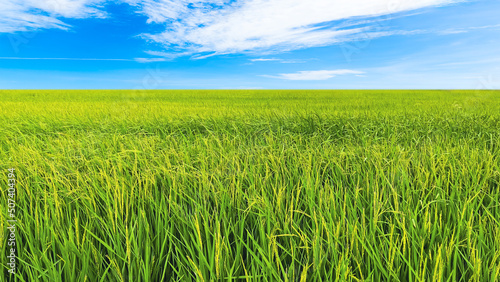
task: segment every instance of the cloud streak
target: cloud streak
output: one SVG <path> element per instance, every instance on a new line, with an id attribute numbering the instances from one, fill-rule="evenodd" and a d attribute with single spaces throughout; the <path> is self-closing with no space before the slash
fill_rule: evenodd
<path id="1" fill-rule="evenodd" d="M 445 35 L 452 34 L 456 34 L 467 33 L 472 31 L 488 29 L 500 29 L 500 24 L 496 24 L 498 25 L 493 25 L 479 26 L 471 27 L 459 28 L 447 29 L 440 31 L 436 32 L 439 34 Z"/>
<path id="2" fill-rule="evenodd" d="M 272 58 L 258 58 L 254 59 L 250 59 L 249 61 L 254 62 L 274 62 L 286 64 L 291 63 L 304 63 L 307 61 L 303 60 L 286 59 Z"/>
<path id="3" fill-rule="evenodd" d="M 364 74 L 364 72 L 353 70 L 343 69 L 338 70 L 328 70 L 306 71 L 301 71 L 294 73 L 285 73 L 274 76 L 268 75 L 264 75 L 264 77 L 275 78 L 289 80 L 311 81 L 326 80 L 330 79 L 339 75 L 360 75 Z"/>
<path id="4" fill-rule="evenodd" d="M 282 61 L 281 59 L 273 58 L 258 58 L 256 59 L 250 59 L 251 62 L 269 62 L 276 61 L 280 62 Z"/>
<path id="5" fill-rule="evenodd" d="M 136 61 L 140 62 L 141 61 L 139 60 L 143 58 L 131 59 L 120 59 L 100 58 L 34 58 L 14 57 L 0 57 L 0 60 L 58 60 L 79 61 Z"/>

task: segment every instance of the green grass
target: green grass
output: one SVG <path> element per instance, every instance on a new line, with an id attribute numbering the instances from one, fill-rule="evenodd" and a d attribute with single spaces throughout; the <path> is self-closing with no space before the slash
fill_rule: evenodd
<path id="1" fill-rule="evenodd" d="M 0 133 L 1 237 L 7 237 L 7 168 L 15 167 L 17 176 L 17 249 L 20 254 L 16 281 L 435 281 L 500 281 L 500 91 L 284 91 L 0 91 Z M 5 238 L 0 241 L 3 282 L 9 279 L 6 266 L 9 247 Z"/>

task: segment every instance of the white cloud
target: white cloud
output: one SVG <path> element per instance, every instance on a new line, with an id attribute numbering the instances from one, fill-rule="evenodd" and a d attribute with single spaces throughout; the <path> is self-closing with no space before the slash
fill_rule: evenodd
<path id="1" fill-rule="evenodd" d="M 243 1 L 211 0 L 123 0 L 138 7 L 148 18 L 150 22 L 165 24 L 167 30 L 158 34 L 145 34 L 145 38 L 163 44 L 168 48 L 176 49 L 181 52 L 222 54 L 258 51 L 288 50 L 325 45 L 369 37 L 386 36 L 394 33 L 375 31 L 377 24 L 371 20 L 373 17 L 411 11 L 426 7 L 442 5 L 457 2 L 453 0 L 398 0 L 313 0 L 309 1 L 299 0 L 249 0 Z M 345 20 L 351 20 L 349 26 L 341 23 Z"/>
<path id="2" fill-rule="evenodd" d="M 57 60 L 78 61 L 137 61 L 137 59 L 134 60 L 130 59 L 124 59 L 104 58 L 35 58 L 15 57 L 0 57 L 0 60 Z"/>
<path id="3" fill-rule="evenodd" d="M 51 28 L 68 29 L 70 26 L 64 23 L 60 18 L 72 18 L 105 17 L 106 13 L 101 10 L 99 4 L 105 2 L 105 0 L 15 0 L 2 0 L 0 3 L 0 32 L 9 32 L 24 31 L 42 28 Z"/>
<path id="4" fill-rule="evenodd" d="M 109 2 L 126 3 L 135 8 L 137 12 L 147 16 L 149 23 L 165 25 L 165 31 L 154 34 L 141 34 L 143 38 L 161 44 L 168 53 L 165 57 L 192 55 L 199 59 L 216 54 L 241 53 L 250 52 L 261 54 L 327 45 L 348 41 L 400 34 L 396 31 L 381 29 L 380 22 L 389 18 L 380 19 L 375 17 L 386 15 L 397 17 L 414 13 L 421 8 L 444 5 L 464 0 L 314 0 L 308 1 L 298 0 L 111 0 L 0 0 L 0 32 L 11 32 L 45 28 L 67 29 L 71 27 L 63 21 L 67 18 L 107 17 L 103 5 Z"/>
<path id="5" fill-rule="evenodd" d="M 146 63 L 159 62 L 163 62 L 169 60 L 166 58 L 135 58 L 134 60 L 137 62 L 142 63 Z"/>
<path id="6" fill-rule="evenodd" d="M 500 24 L 496 24 L 498 25 L 491 25 L 481 26 L 471 27 L 459 28 L 451 29 L 447 29 L 440 31 L 439 31 L 436 33 L 446 35 L 451 34 L 457 34 L 466 33 L 477 30 L 490 29 L 498 29 L 500 28 Z"/>
<path id="7" fill-rule="evenodd" d="M 338 70 L 329 70 L 307 71 L 301 71 L 294 73 L 287 73 L 281 74 L 274 76 L 265 75 L 265 77 L 277 78 L 281 79 L 290 80 L 326 80 L 334 77 L 340 75 L 359 75 L 364 74 L 364 72 L 352 70 L 344 69 Z"/>
<path id="8" fill-rule="evenodd" d="M 261 62 L 276 61 L 281 61 L 281 59 L 271 58 L 258 58 L 256 59 L 250 59 L 250 61 L 255 62 Z"/>
<path id="9" fill-rule="evenodd" d="M 270 58 L 257 58 L 255 59 L 251 59 L 248 61 L 255 62 L 274 62 L 286 64 L 289 63 L 304 63 L 307 61 L 303 60 L 297 60 L 293 59 L 293 60 L 288 59 Z"/>
<path id="10" fill-rule="evenodd" d="M 15 57 L 0 57 L 0 60 L 54 60 L 75 61 L 125 61 L 142 63 L 163 62 L 168 61 L 168 59 L 166 58 L 136 58 L 132 59 L 118 58 L 35 58 Z"/>

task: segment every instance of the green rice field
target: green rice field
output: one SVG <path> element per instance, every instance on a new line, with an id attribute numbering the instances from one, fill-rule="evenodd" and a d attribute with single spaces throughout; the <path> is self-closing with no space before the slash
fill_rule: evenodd
<path id="1" fill-rule="evenodd" d="M 334 90 L 237 90 L 169 90 L 155 91 L 101 90 L 64 91 L 0 90 L 0 243 L 2 272 L 0 281 L 362 281 L 500 281 L 500 91 Z M 8 273 L 12 214 L 8 191 L 10 178 L 15 178 L 15 232 L 16 274 Z"/>

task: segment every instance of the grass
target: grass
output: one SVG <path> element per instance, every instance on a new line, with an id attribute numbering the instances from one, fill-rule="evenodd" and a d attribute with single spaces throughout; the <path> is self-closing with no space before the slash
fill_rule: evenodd
<path id="1" fill-rule="evenodd" d="M 7 169 L 13 167 L 17 175 L 17 232 L 18 268 L 15 278 L 7 273 L 8 246 L 3 238 L 0 243 L 3 280 L 34 281 L 500 281 L 500 91 L 118 91 L 0 91 L 0 132 L 1 238 L 7 236 Z"/>

